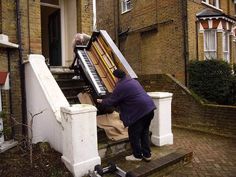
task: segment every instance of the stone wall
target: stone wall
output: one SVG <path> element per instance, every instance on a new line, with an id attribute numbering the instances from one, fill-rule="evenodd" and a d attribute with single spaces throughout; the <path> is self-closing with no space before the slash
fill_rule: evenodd
<path id="1" fill-rule="evenodd" d="M 173 77 L 169 75 L 163 75 L 150 75 L 140 76 L 139 80 L 147 91 L 162 91 L 169 92 L 173 93 L 172 108 L 172 122 L 174 126 L 178 126 L 180 127 L 194 129 L 198 130 L 227 136 L 236 137 L 236 120 L 235 122 L 236 116 L 236 106 L 212 105 L 208 104 L 204 104 L 197 96 L 193 94 L 184 86 Z"/>

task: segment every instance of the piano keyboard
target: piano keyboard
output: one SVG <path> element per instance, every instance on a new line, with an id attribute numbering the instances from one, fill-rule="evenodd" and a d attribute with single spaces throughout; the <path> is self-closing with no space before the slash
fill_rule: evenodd
<path id="1" fill-rule="evenodd" d="M 79 59 L 80 64 L 85 72 L 86 76 L 93 82 L 91 82 L 94 88 L 98 95 L 104 95 L 106 94 L 106 90 L 101 81 L 98 75 L 94 66 L 91 62 L 89 58 L 85 49 L 83 50 L 77 50 L 80 60 Z"/>

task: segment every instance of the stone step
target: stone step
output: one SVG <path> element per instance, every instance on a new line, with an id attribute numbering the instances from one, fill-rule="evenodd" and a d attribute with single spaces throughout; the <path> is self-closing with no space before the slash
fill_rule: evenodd
<path id="1" fill-rule="evenodd" d="M 161 175 L 161 172 L 164 173 L 164 174 L 169 172 L 169 171 L 177 166 L 181 166 L 186 165 L 186 164 L 191 162 L 193 157 L 193 152 L 182 150 L 178 150 L 175 152 L 171 153 L 167 155 L 157 159 L 138 167 L 131 170 L 132 174 L 136 177 L 146 177 L 155 174 L 156 177 L 156 173 L 160 174 L 158 176 L 162 176 L 163 174 Z"/>
<path id="2" fill-rule="evenodd" d="M 61 78 L 63 79 L 60 78 L 58 79 L 56 79 L 56 81 L 60 87 L 75 86 L 82 86 L 86 85 L 84 81 L 82 80 L 77 80 L 69 78 Z"/>
<path id="3" fill-rule="evenodd" d="M 111 163 L 116 164 L 117 166 L 128 174 L 133 177 L 159 177 L 168 176 L 169 173 L 174 171 L 174 170 L 178 169 L 191 162 L 193 158 L 193 152 L 192 152 L 188 150 L 181 149 L 177 149 L 172 152 L 170 152 L 149 162 L 142 161 L 140 162 L 135 162 L 125 161 L 124 159 L 124 155 L 130 154 L 130 152 L 119 154 L 110 158 L 108 158 L 102 159 L 102 164 L 106 164 L 101 166 L 106 167 Z M 115 173 L 108 173 L 104 176 L 109 177 L 113 177 Z"/>
<path id="4" fill-rule="evenodd" d="M 102 136 L 98 137 L 98 148 L 99 156 L 103 159 L 111 158 L 118 155 L 119 154 L 130 150 L 130 146 L 128 138 L 123 140 L 115 141 L 109 140 L 105 134 L 102 138 Z"/>

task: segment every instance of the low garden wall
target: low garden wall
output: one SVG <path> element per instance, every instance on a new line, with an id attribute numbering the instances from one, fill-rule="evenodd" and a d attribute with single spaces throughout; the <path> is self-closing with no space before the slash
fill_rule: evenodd
<path id="1" fill-rule="evenodd" d="M 150 92 L 151 91 L 158 91 L 169 92 L 173 93 L 172 108 L 172 125 L 185 128 L 193 129 L 212 133 L 232 137 L 236 137 L 236 106 L 215 105 L 211 104 L 204 104 L 198 97 L 193 94 L 183 85 L 170 75 L 164 74 L 157 74 L 151 75 L 139 76 L 139 80 L 144 87 L 146 91 Z"/>

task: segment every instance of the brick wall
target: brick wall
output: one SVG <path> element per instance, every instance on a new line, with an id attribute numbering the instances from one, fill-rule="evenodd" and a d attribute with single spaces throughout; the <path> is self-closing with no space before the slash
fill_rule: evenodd
<path id="1" fill-rule="evenodd" d="M 169 1 L 155 0 L 131 1 L 132 5 L 131 11 L 121 14 L 119 4 L 114 0 L 102 0 L 97 2 L 97 15 L 98 29 L 104 29 L 115 39 L 116 28 L 120 34 L 121 33 L 129 30 L 127 34 L 119 37 L 119 48 L 137 74 L 153 74 L 168 73 L 176 77 L 181 83 L 185 83 L 185 67 L 189 60 L 204 59 L 204 52 L 203 33 L 198 32 L 199 25 L 197 21 L 196 14 L 202 10 L 209 7 L 200 0 L 175 0 Z M 231 0 L 221 1 L 221 8 L 223 12 L 231 16 L 235 14 L 233 7 L 235 6 Z M 218 43 L 218 54 L 219 58 L 222 58 L 222 36 Z M 235 61 L 235 44 L 233 42 L 230 48 Z M 188 41 L 184 41 L 184 30 L 183 25 L 186 25 L 187 32 L 185 35 Z M 117 9 L 118 17 L 118 23 L 114 15 L 114 9 Z M 150 29 L 147 28 L 156 24 L 156 30 Z"/>
<path id="2" fill-rule="evenodd" d="M 185 82 L 185 72 L 184 49 L 182 17 L 182 5 L 181 1 L 177 0 L 171 1 L 161 1 L 157 0 L 146 3 L 139 1 L 135 1 L 133 5 L 133 9 L 131 11 L 121 15 L 120 18 L 120 28 L 124 31 L 130 27 L 130 31 L 127 37 L 122 39 L 120 42 L 120 48 L 123 53 L 133 69 L 134 69 L 136 73 L 141 74 L 169 73 L 173 75 L 177 78 L 183 83 Z M 156 24 L 158 29 L 152 29 L 148 30 L 147 26 L 148 27 Z M 150 18 L 149 14 L 152 14 L 152 18 Z M 142 21 L 146 21 L 145 23 Z"/>
<path id="3" fill-rule="evenodd" d="M 93 29 L 92 30 L 93 18 L 93 11 L 92 0 L 77 0 L 77 16 L 78 32 L 83 32 L 89 34 L 91 34 Z"/>
<path id="4" fill-rule="evenodd" d="M 204 104 L 195 96 L 184 86 L 179 82 L 175 79 L 169 75 L 163 75 L 150 75 L 140 76 L 139 80 L 147 91 L 160 91 L 169 92 L 173 93 L 172 108 L 172 121 L 173 125 L 203 131 L 227 136 L 231 136 L 236 137 L 236 106 L 228 106 L 216 105 Z"/>
<path id="5" fill-rule="evenodd" d="M 106 1 L 108 0 L 100 0 L 96 2 L 97 14 L 97 30 L 101 30 L 105 29 L 111 37 L 113 39 L 115 39 L 116 35 L 115 24 L 117 16 L 117 5 L 118 5 L 116 1 L 112 0 Z"/>

